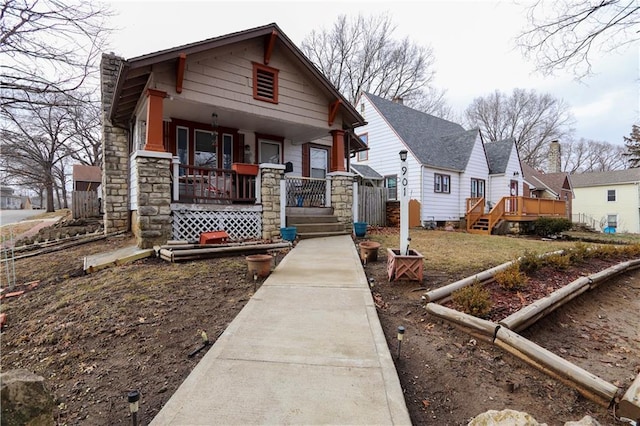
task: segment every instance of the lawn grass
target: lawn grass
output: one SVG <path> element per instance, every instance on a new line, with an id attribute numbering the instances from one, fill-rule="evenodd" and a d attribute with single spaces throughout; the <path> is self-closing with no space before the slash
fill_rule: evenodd
<path id="1" fill-rule="evenodd" d="M 425 267 L 442 272 L 455 274 L 472 270 L 481 271 L 514 259 L 524 254 L 525 250 L 539 254 L 574 247 L 575 242 L 559 241 L 545 241 L 523 237 L 503 236 L 492 235 L 488 236 L 459 232 L 435 231 L 419 229 L 412 229 L 409 234 L 411 239 L 410 248 L 417 250 L 425 257 Z M 380 242 L 384 248 L 399 248 L 399 234 L 379 234 L 373 233 L 366 235 L 369 239 Z"/>

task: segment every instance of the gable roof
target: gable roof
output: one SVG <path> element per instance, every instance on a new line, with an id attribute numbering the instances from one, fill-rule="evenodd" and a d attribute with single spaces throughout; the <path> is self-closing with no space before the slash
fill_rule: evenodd
<path id="1" fill-rule="evenodd" d="M 374 169 L 367 165 L 361 164 L 350 164 L 351 169 L 360 176 L 365 179 L 378 180 L 382 180 L 383 176 L 376 172 Z"/>
<path id="2" fill-rule="evenodd" d="M 322 72 L 318 70 L 315 66 L 274 22 L 266 25 L 171 48 L 135 57 L 121 62 L 109 117 L 115 123 L 126 125 L 133 112 L 151 73 L 151 66 L 165 62 L 177 62 L 181 54 L 189 55 L 256 38 L 276 36 L 281 45 L 298 59 L 302 66 L 315 77 L 318 82 L 330 96 L 340 101 L 340 107 L 353 127 L 357 127 L 366 123 L 354 107 L 346 100 Z"/>
<path id="3" fill-rule="evenodd" d="M 607 171 L 603 172 L 595 172 L 576 174 L 571 175 L 571 182 L 574 188 L 609 185 L 614 184 L 636 183 L 640 181 L 640 168 L 631 168 L 633 169 Z"/>
<path id="4" fill-rule="evenodd" d="M 504 174 L 506 170 L 511 153 L 515 143 L 514 138 L 509 138 L 500 141 L 488 142 L 484 144 L 490 174 Z"/>
<path id="5" fill-rule="evenodd" d="M 553 173 L 544 173 L 537 170 L 525 163 L 521 163 L 521 167 L 523 172 L 523 177 L 533 190 L 546 190 L 557 196 L 561 195 L 562 190 L 567 190 L 572 191 L 572 179 L 569 178 L 569 174 L 565 172 Z"/>
<path id="6" fill-rule="evenodd" d="M 387 122 L 421 163 L 426 166 L 457 171 L 464 171 L 468 162 L 479 131 L 475 129 L 467 131 L 459 124 L 421 112 L 398 103 L 390 101 L 369 93 L 364 93 Z"/>

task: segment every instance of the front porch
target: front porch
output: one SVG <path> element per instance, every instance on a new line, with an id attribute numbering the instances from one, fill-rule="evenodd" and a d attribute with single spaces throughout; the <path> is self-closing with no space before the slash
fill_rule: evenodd
<path id="1" fill-rule="evenodd" d="M 486 214 L 486 202 L 484 198 L 468 198 L 466 201 L 466 228 L 467 232 L 477 234 L 490 235 L 495 228 L 501 223 L 505 221 L 512 222 L 528 222 L 536 220 L 540 217 L 548 217 L 567 218 L 565 201 L 551 199 L 537 198 L 532 198 L 520 196 L 509 196 L 503 198 Z"/>

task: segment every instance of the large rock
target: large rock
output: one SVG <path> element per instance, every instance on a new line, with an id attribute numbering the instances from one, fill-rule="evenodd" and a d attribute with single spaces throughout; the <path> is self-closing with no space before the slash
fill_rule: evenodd
<path id="1" fill-rule="evenodd" d="M 38 376 L 26 370 L 10 370 L 0 374 L 0 380 L 1 396 L 0 400 L 1 408 L 1 426 L 13 426 L 23 425 L 34 426 L 45 426 L 54 425 L 53 411 L 55 406 L 53 395 L 46 389 L 43 377 Z"/>
<path id="2" fill-rule="evenodd" d="M 530 414 L 509 409 L 506 409 L 501 411 L 494 410 L 490 410 L 477 416 L 468 423 L 468 426 L 546 426 L 546 424 L 538 423 Z"/>
<path id="3" fill-rule="evenodd" d="M 592 416 L 585 415 L 581 420 L 577 421 L 570 421 L 565 423 L 564 426 L 601 426 L 599 422 L 591 417 Z"/>

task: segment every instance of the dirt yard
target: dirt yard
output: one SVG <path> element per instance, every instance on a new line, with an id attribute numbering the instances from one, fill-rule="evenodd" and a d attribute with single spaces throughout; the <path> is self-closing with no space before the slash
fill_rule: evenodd
<path id="1" fill-rule="evenodd" d="M 151 420 L 201 358 L 204 351 L 190 359 L 187 354 L 200 345 L 200 333 L 204 328 L 213 342 L 251 297 L 254 286 L 253 277 L 248 277 L 243 256 L 171 264 L 152 258 L 86 275 L 82 274 L 83 256 L 132 244 L 130 236 L 95 242 L 16 261 L 17 283 L 40 281 L 37 287 L 21 296 L 2 300 L 1 310 L 8 315 L 1 342 L 2 370 L 25 368 L 43 376 L 56 397 L 58 424 L 106 425 L 129 424 L 126 391 L 136 388 L 142 392 L 140 418 L 143 425 Z M 461 425 L 485 410 L 509 408 L 530 412 L 537 420 L 553 426 L 590 415 L 604 425 L 623 424 L 614 420 L 613 413 L 590 402 L 576 392 L 492 346 L 476 340 L 453 327 L 426 314 L 419 297 L 426 291 L 462 278 L 427 268 L 424 283 L 387 283 L 386 260 L 382 249 L 378 261 L 365 266 L 367 276 L 375 279 L 373 290 L 380 317 L 393 355 L 397 352 L 396 329 L 401 324 L 407 329 L 397 367 L 413 424 Z M 640 271 L 632 275 L 623 275 L 584 295 L 527 330 L 523 335 L 604 379 L 625 389 L 640 370 Z"/>

